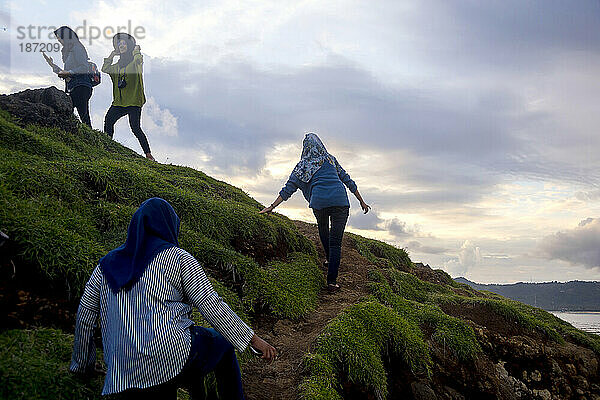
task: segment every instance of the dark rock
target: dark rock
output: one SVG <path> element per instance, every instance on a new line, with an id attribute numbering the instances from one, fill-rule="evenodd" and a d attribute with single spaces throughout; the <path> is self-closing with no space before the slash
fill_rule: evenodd
<path id="1" fill-rule="evenodd" d="M 591 358 L 579 364 L 577 369 L 578 369 L 581 375 L 585 376 L 592 377 L 596 375 L 598 371 L 598 363 L 597 359 L 593 358 Z"/>
<path id="2" fill-rule="evenodd" d="M 587 380 L 582 376 L 578 376 L 580 375 L 573 377 L 573 382 L 576 387 L 582 389 L 582 390 L 586 390 L 589 388 L 589 384 Z"/>
<path id="3" fill-rule="evenodd" d="M 454 389 L 448 386 L 443 387 L 443 391 L 447 399 L 456 400 L 465 400 L 465 396 L 464 396 Z"/>
<path id="4" fill-rule="evenodd" d="M 411 387 L 415 400 L 437 400 L 437 396 L 431 387 L 427 383 L 423 382 L 412 382 Z"/>
<path id="5" fill-rule="evenodd" d="M 530 379 L 535 382 L 540 382 L 542 379 L 541 373 L 537 370 L 533 370 L 530 375 Z"/>
<path id="6" fill-rule="evenodd" d="M 76 131 L 78 122 L 73 113 L 73 106 L 70 97 L 64 92 L 53 86 L 48 88 L 32 89 L 28 89 L 24 91 L 7 95 L 0 95 L 0 108 L 4 109 L 14 116 L 17 124 L 24 126 L 31 124 L 53 127 L 58 127 L 64 130 L 71 131 Z"/>
<path id="7" fill-rule="evenodd" d="M 546 389 L 542 389 L 544 390 L 533 390 L 533 394 L 534 394 L 536 399 L 545 400 L 551 400 L 552 398 L 551 393 Z"/>
<path id="8" fill-rule="evenodd" d="M 567 374 L 570 375 L 576 375 L 577 371 L 574 365 L 569 363 L 565 365 L 565 369 Z"/>
<path id="9" fill-rule="evenodd" d="M 551 370 L 554 375 L 562 375 L 563 373 L 563 371 L 561 370 L 560 366 L 556 360 L 552 359 L 551 362 Z"/>

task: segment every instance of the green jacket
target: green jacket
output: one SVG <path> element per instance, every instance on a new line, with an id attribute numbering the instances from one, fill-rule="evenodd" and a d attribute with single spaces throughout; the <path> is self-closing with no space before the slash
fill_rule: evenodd
<path id="1" fill-rule="evenodd" d="M 105 58 L 101 70 L 105 73 L 109 74 L 113 84 L 113 100 L 112 105 L 117 106 L 137 106 L 141 107 L 146 101 L 144 91 L 142 74 L 143 72 L 143 57 L 139 49 L 134 49 L 132 53 L 133 55 L 133 61 L 128 64 L 125 68 L 120 68 L 118 64 L 112 64 L 113 57 Z M 127 85 L 121 89 L 118 88 L 118 80 L 124 76 Z"/>

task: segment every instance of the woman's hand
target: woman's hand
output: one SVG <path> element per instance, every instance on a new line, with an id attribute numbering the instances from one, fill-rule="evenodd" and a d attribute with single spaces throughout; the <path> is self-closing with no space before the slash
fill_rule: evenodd
<path id="1" fill-rule="evenodd" d="M 283 200 L 280 194 L 275 201 L 269 206 L 260 211 L 259 214 L 269 213 L 273 211 Z"/>
<path id="2" fill-rule="evenodd" d="M 365 215 L 372 208 L 363 201 L 361 201 L 360 204 L 362 209 Z"/>
<path id="3" fill-rule="evenodd" d="M 263 210 L 259 211 L 259 214 L 270 213 L 273 211 L 273 207 L 271 206 L 267 206 L 269 207 L 265 207 Z"/>
<path id="4" fill-rule="evenodd" d="M 118 55 L 120 54 L 118 50 L 114 49 L 116 50 L 114 50 L 110 53 L 109 58 L 113 58 Z"/>
<path id="5" fill-rule="evenodd" d="M 257 335 L 255 333 L 251 340 L 250 345 L 255 349 L 262 353 L 261 358 L 265 360 L 270 363 L 277 357 L 277 350 L 272 346 Z"/>
<path id="6" fill-rule="evenodd" d="M 364 213 L 365 214 L 369 213 L 368 212 L 371 207 L 365 203 L 365 202 L 357 188 L 354 193 L 354 194 L 359 202 Z"/>
<path id="7" fill-rule="evenodd" d="M 71 76 L 71 73 L 68 71 L 62 70 L 58 72 L 58 75 L 59 77 L 64 79 Z"/>
<path id="8" fill-rule="evenodd" d="M 49 65 L 49 66 L 53 67 L 54 65 L 52 57 L 47 56 L 44 51 L 43 53 L 42 51 L 42 54 L 46 61 Z"/>

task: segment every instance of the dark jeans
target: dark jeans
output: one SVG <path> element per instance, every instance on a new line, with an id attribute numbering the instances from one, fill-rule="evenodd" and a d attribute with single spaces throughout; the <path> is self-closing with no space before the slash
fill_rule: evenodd
<path id="1" fill-rule="evenodd" d="M 341 249 L 342 239 L 345 227 L 349 214 L 349 206 L 335 206 L 324 208 L 320 210 L 312 209 L 317 220 L 320 239 L 323 245 L 326 256 L 329 263 L 328 269 L 327 280 L 327 284 L 336 284 L 341 256 Z M 328 224 L 331 218 L 331 230 Z"/>
<path id="2" fill-rule="evenodd" d="M 128 114 L 129 123 L 132 131 L 137 138 L 143 150 L 146 154 L 151 152 L 146 136 L 141 128 L 141 107 L 135 106 L 129 106 L 125 107 L 112 105 L 107 112 L 104 123 L 104 132 L 108 134 L 111 139 L 113 138 L 114 130 L 114 126 L 118 119 Z"/>
<path id="3" fill-rule="evenodd" d="M 213 329 L 209 329 L 193 325 L 190 330 L 192 336 L 191 349 L 187 361 L 179 375 L 170 381 L 147 389 L 131 389 L 122 393 L 121 399 L 131 400 L 135 399 L 144 400 L 175 400 L 177 396 L 177 386 L 187 387 L 192 400 L 206 400 L 206 393 L 204 383 L 204 376 L 214 370 L 220 399 L 227 400 L 244 400 L 240 370 L 233 345 L 220 334 Z"/>
<path id="4" fill-rule="evenodd" d="M 91 122 L 89 112 L 89 101 L 91 97 L 92 92 L 92 88 L 87 86 L 80 85 L 73 88 L 69 94 L 71 98 L 73 105 L 76 109 L 82 122 L 91 127 Z"/>

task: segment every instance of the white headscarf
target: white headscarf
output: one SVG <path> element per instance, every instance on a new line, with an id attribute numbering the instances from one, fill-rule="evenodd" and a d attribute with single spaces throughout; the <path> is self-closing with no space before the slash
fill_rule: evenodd
<path id="1" fill-rule="evenodd" d="M 327 161 L 334 166 L 339 174 L 341 167 L 335 158 L 335 157 L 328 153 L 320 138 L 315 133 L 307 133 L 303 141 L 303 147 L 301 159 L 295 167 L 292 173 L 297 176 L 300 180 L 306 183 L 310 181 L 315 172 L 321 167 L 324 161 Z"/>

